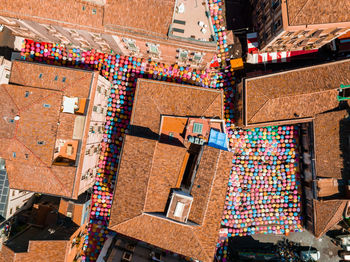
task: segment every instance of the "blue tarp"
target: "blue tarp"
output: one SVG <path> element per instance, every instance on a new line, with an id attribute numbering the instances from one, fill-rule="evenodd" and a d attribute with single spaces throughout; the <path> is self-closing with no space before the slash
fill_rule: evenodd
<path id="1" fill-rule="evenodd" d="M 227 151 L 228 149 L 227 135 L 224 133 L 222 133 L 214 129 L 211 129 L 208 143 L 208 146 L 210 146 L 218 149 L 225 150 Z"/>

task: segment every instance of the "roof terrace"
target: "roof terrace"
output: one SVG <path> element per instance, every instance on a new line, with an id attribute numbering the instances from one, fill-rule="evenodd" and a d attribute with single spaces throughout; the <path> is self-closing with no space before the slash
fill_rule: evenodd
<path id="1" fill-rule="evenodd" d="M 190 1 L 186 0 L 177 0 L 175 4 L 175 8 L 173 17 L 172 22 L 169 29 L 169 36 L 184 38 L 188 38 L 194 40 L 206 42 L 210 42 L 215 40 L 213 28 L 210 17 L 209 7 L 208 6 L 207 1 L 201 0 L 194 0 Z"/>

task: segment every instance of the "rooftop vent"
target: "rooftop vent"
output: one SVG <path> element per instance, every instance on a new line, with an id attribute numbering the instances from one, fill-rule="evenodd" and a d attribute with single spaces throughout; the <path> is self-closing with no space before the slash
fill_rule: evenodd
<path id="1" fill-rule="evenodd" d="M 171 198 L 168 210 L 166 215 L 167 217 L 180 222 L 186 223 L 188 218 L 189 213 L 192 205 L 193 198 L 192 196 L 181 191 L 177 190 L 178 191 L 173 191 L 172 195 L 171 193 Z"/>

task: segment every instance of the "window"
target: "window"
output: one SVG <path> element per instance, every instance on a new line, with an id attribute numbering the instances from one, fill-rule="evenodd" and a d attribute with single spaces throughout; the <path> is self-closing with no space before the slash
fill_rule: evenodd
<path id="1" fill-rule="evenodd" d="M 94 7 L 92 10 L 92 14 L 94 15 L 98 12 L 97 11 Z"/>
<path id="2" fill-rule="evenodd" d="M 195 61 L 193 62 L 200 63 L 203 57 L 203 54 L 199 52 L 198 52 L 194 53 L 193 59 Z"/>
<path id="3" fill-rule="evenodd" d="M 188 51 L 186 50 L 180 50 L 179 53 L 179 58 L 178 56 L 179 60 L 184 61 L 186 61 L 188 58 Z"/>
<path id="4" fill-rule="evenodd" d="M 39 75 L 39 79 L 41 79 L 43 75 L 41 72 Z"/>
<path id="5" fill-rule="evenodd" d="M 10 74 L 6 74 L 5 76 L 8 80 L 10 78 Z"/>
<path id="6" fill-rule="evenodd" d="M 85 5 L 84 7 L 83 5 L 82 10 L 85 11 L 86 9 Z"/>
<path id="7" fill-rule="evenodd" d="M 15 190 L 12 191 L 12 196 L 15 196 Z"/>
<path id="8" fill-rule="evenodd" d="M 274 28 L 273 26 L 274 31 L 278 29 L 281 25 L 281 20 L 279 19 L 276 23 L 275 21 Z"/>
<path id="9" fill-rule="evenodd" d="M 66 77 L 63 77 L 62 80 L 63 83 L 66 82 Z"/>
<path id="10" fill-rule="evenodd" d="M 12 207 L 10 210 L 10 215 L 12 215 L 13 211 Z"/>
<path id="11" fill-rule="evenodd" d="M 26 160 L 27 159 L 29 158 L 29 154 L 26 153 L 25 156 Z"/>
<path id="12" fill-rule="evenodd" d="M 25 97 L 29 97 L 30 92 L 28 91 L 25 92 Z"/>
<path id="13" fill-rule="evenodd" d="M 137 52 L 138 50 L 138 49 L 135 43 L 135 40 L 134 40 L 127 38 L 123 38 L 123 41 L 126 45 L 127 49 L 129 49 L 131 51 Z"/>
<path id="14" fill-rule="evenodd" d="M 158 45 L 151 43 L 147 43 L 147 45 L 149 49 L 150 50 L 148 50 L 150 54 L 157 55 L 159 55 L 160 51 L 159 53 L 159 45 Z"/>
<path id="15" fill-rule="evenodd" d="M 16 152 L 13 152 L 13 157 L 16 158 Z"/>
<path id="16" fill-rule="evenodd" d="M 97 112 L 98 107 L 97 106 L 93 106 L 93 112 Z"/>
<path id="17" fill-rule="evenodd" d="M 101 86 L 98 86 L 97 89 L 98 93 L 101 93 Z"/>
<path id="18" fill-rule="evenodd" d="M 193 126 L 193 133 L 201 134 L 202 133 L 203 125 L 204 124 L 198 123 L 194 123 Z"/>
<path id="19" fill-rule="evenodd" d="M 280 3 L 280 0 L 272 0 L 272 9 L 274 10 L 279 7 Z"/>

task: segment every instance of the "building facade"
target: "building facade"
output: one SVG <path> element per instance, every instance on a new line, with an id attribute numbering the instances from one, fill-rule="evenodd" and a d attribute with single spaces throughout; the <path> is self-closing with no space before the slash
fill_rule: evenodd
<path id="1" fill-rule="evenodd" d="M 47 2 L 40 6 L 34 1 L 23 2 L 19 0 L 8 2 L 4 0 L 0 2 L 0 23 L 12 30 L 14 35 L 30 39 L 47 42 L 60 43 L 73 47 L 84 49 L 94 49 L 99 52 L 112 53 L 149 59 L 156 62 L 160 61 L 170 64 L 189 65 L 196 68 L 205 68 L 210 62 L 216 52 L 216 42 L 207 1 L 196 2 L 180 0 L 168 0 L 161 3 L 163 7 L 159 8 L 159 1 L 154 0 L 130 1 L 126 0 L 120 1 L 57 0 L 53 2 Z"/>
<path id="2" fill-rule="evenodd" d="M 350 30 L 350 17 L 349 13 L 350 7 L 349 2 L 345 0 L 335 1 L 324 0 L 320 1 L 307 1 L 309 2 L 294 0 L 250 0 L 254 9 L 252 14 L 254 31 L 258 33 L 259 50 L 262 52 L 285 51 L 290 51 L 316 49 L 321 47 Z"/>
<path id="3" fill-rule="evenodd" d="M 104 128 L 105 117 L 107 110 L 107 98 L 110 92 L 111 84 L 96 72 L 72 69 L 15 61 L 12 65 L 9 84 L 1 84 L 0 89 L 2 96 L 0 112 L 2 116 L 0 152 L 0 157 L 4 158 L 10 188 L 15 189 L 57 195 L 75 199 L 93 185 L 96 174 Z"/>

